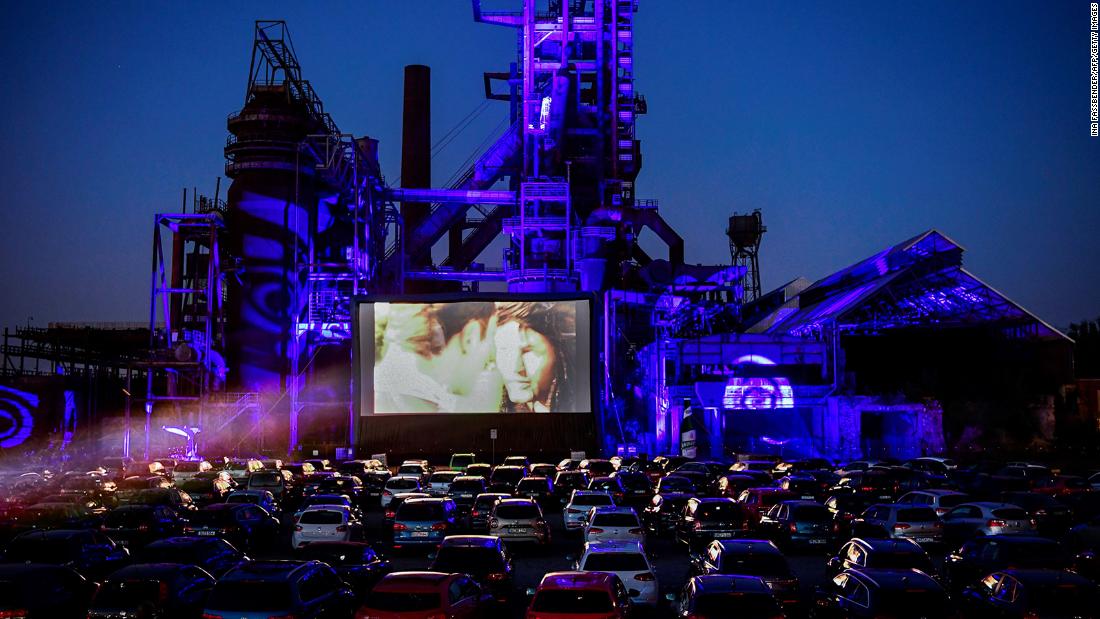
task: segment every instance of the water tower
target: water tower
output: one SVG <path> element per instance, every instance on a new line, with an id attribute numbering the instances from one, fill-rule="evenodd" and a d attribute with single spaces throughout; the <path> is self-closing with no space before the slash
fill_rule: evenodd
<path id="1" fill-rule="evenodd" d="M 747 267 L 744 278 L 744 302 L 750 302 L 760 297 L 762 293 L 761 288 L 758 257 L 761 240 L 766 229 L 763 224 L 761 211 L 757 209 L 750 214 L 733 214 L 729 219 L 727 233 L 730 243 L 731 258 L 734 265 Z"/>

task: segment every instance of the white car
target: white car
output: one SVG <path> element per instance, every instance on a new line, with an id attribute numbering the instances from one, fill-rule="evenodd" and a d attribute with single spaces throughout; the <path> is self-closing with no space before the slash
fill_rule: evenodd
<path id="1" fill-rule="evenodd" d="M 613 573 L 617 575 L 630 593 L 631 600 L 635 603 L 653 607 L 657 606 L 659 588 L 654 569 L 645 554 L 641 543 L 636 541 L 586 542 L 581 558 L 577 561 L 575 569 L 583 571 L 592 571 Z"/>
<path id="2" fill-rule="evenodd" d="M 358 530 L 359 524 L 352 516 L 350 510 L 341 505 L 314 505 L 309 507 L 297 518 L 292 537 L 292 546 L 297 549 L 312 542 L 325 541 L 352 541 L 354 533 Z"/>
<path id="3" fill-rule="evenodd" d="M 611 507 L 615 505 L 611 495 L 601 491 L 573 490 L 570 499 L 563 509 L 564 528 L 569 531 L 578 531 L 583 529 L 588 512 L 594 507 Z"/>
<path id="4" fill-rule="evenodd" d="M 963 503 L 970 501 L 971 497 L 967 494 L 955 491 L 942 489 L 928 489 L 908 492 L 897 500 L 896 503 L 931 507 L 936 511 L 937 515 L 941 517 L 953 508 Z"/>
<path id="5" fill-rule="evenodd" d="M 629 507 L 613 507 L 593 507 L 589 512 L 584 529 L 584 538 L 586 542 L 616 541 L 614 540 L 644 542 L 644 530 L 634 509 Z"/>
<path id="6" fill-rule="evenodd" d="M 380 500 L 382 509 L 387 507 L 392 500 L 394 495 L 398 493 L 409 492 L 419 492 L 422 490 L 420 478 L 411 476 L 396 476 L 388 479 L 385 484 L 383 490 Z"/>
<path id="7" fill-rule="evenodd" d="M 992 502 L 973 502 L 958 505 L 942 516 L 945 536 L 955 541 L 960 539 L 964 540 L 981 535 L 998 535 L 1020 533 L 1031 533 L 1036 529 L 1036 524 L 1024 509 L 1012 504 Z"/>
<path id="8" fill-rule="evenodd" d="M 455 479 L 462 474 L 457 471 L 445 471 L 433 473 L 428 480 L 427 491 L 432 497 L 442 497 L 447 495 L 450 491 L 451 485 Z"/>

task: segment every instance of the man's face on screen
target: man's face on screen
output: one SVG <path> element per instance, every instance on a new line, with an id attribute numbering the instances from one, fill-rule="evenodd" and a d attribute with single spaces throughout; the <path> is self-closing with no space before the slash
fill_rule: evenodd
<path id="1" fill-rule="evenodd" d="M 496 362 L 504 382 L 509 400 L 517 404 L 529 404 L 545 396 L 553 380 L 554 368 L 554 352 L 553 345 L 544 335 L 518 322 L 513 321 L 498 326 L 494 338 L 496 349 Z"/>

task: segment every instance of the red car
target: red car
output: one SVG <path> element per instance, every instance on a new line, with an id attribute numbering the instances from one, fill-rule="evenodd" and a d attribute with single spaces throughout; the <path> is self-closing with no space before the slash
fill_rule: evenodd
<path id="1" fill-rule="evenodd" d="M 551 572 L 544 576 L 527 610 L 526 619 L 625 619 L 633 615 L 629 593 L 618 576 L 611 572 Z"/>
<path id="2" fill-rule="evenodd" d="M 1083 477 L 1070 475 L 1059 475 L 1051 479 L 1043 480 L 1038 481 L 1033 488 L 1033 492 L 1055 496 L 1062 496 L 1075 495 L 1093 491 L 1092 487 L 1088 480 Z"/>
<path id="3" fill-rule="evenodd" d="M 754 525 L 759 523 L 762 516 L 770 510 L 772 506 L 786 500 L 794 500 L 799 498 L 789 491 L 774 487 L 759 487 L 744 489 L 737 500 L 746 507 Z"/>
<path id="4" fill-rule="evenodd" d="M 383 577 L 373 589 L 355 615 L 355 619 L 431 619 L 441 617 L 452 619 L 470 619 L 483 616 L 494 610 L 495 603 L 491 594 L 467 575 L 425 571 L 421 572 L 394 572 Z"/>

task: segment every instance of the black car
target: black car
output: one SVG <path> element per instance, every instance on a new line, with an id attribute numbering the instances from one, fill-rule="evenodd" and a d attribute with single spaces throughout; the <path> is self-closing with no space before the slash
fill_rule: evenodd
<path id="1" fill-rule="evenodd" d="M 87 615 L 88 619 L 124 619 L 139 616 L 143 610 L 147 616 L 162 619 L 201 619 L 204 605 L 215 583 L 214 579 L 207 571 L 192 565 L 158 563 L 130 565 L 115 572 L 104 582 L 93 600 Z"/>
<path id="2" fill-rule="evenodd" d="M 512 561 L 502 541 L 496 536 L 467 535 L 447 536 L 443 541 L 429 569 L 436 572 L 451 573 L 464 573 L 470 575 L 489 591 L 497 601 L 503 604 L 510 602 L 515 595 Z"/>
<path id="3" fill-rule="evenodd" d="M 128 550 L 115 544 L 109 537 L 98 531 L 92 530 L 62 530 L 57 530 L 25 532 L 10 541 L 4 553 L 4 562 L 29 562 L 68 566 L 78 571 L 87 578 L 95 580 L 110 573 L 129 562 L 130 556 Z"/>
<path id="4" fill-rule="evenodd" d="M 117 543 L 130 548 L 139 547 L 157 539 L 178 535 L 182 532 L 183 522 L 174 510 L 162 505 L 123 505 L 106 514 L 101 529 Z"/>
<path id="5" fill-rule="evenodd" d="M 513 495 L 518 498 L 529 498 L 535 500 L 544 511 L 548 511 L 551 507 L 557 508 L 561 505 L 554 498 L 552 483 L 548 477 L 531 476 L 521 479 L 516 485 Z"/>
<path id="6" fill-rule="evenodd" d="M 187 514 L 197 509 L 190 495 L 174 487 L 169 488 L 153 488 L 137 491 L 127 496 L 125 500 L 120 500 L 120 505 L 166 506 L 180 514 Z"/>
<path id="7" fill-rule="evenodd" d="M 613 476 L 619 480 L 624 490 L 624 495 L 622 504 L 641 507 L 648 504 L 654 494 L 654 487 L 648 475 L 644 473 L 620 469 Z"/>
<path id="8" fill-rule="evenodd" d="M 237 617 L 293 617 L 297 619 L 316 619 L 345 618 L 352 615 L 357 605 L 355 595 L 329 565 L 316 561 L 284 561 L 259 561 L 242 564 L 219 579 L 207 602 L 204 612 L 206 616 L 233 619 Z"/>
<path id="9" fill-rule="evenodd" d="M 697 575 L 722 574 L 729 575 L 746 575 L 759 577 L 765 581 L 776 597 L 783 605 L 793 607 L 799 604 L 799 583 L 784 556 L 774 544 L 766 540 L 738 539 L 740 540 L 717 540 L 710 543 L 701 554 L 692 559 L 692 574 Z"/>
<path id="10" fill-rule="evenodd" d="M 952 592 L 957 592 L 970 585 L 975 584 L 978 579 L 992 572 L 1009 568 L 1067 569 L 1073 564 L 1071 554 L 1058 542 L 1044 537 L 1021 535 L 980 536 L 967 542 L 944 558 L 943 570 L 945 583 Z"/>
<path id="11" fill-rule="evenodd" d="M 370 494 L 361 480 L 357 477 L 339 476 L 332 476 L 320 480 L 316 487 L 315 494 L 335 494 L 347 496 L 351 499 L 353 503 L 361 509 L 366 509 L 369 503 Z"/>
<path id="12" fill-rule="evenodd" d="M 391 570 L 389 562 L 380 557 L 369 544 L 361 542 L 334 542 L 313 542 L 297 549 L 295 553 L 295 559 L 320 561 L 334 568 L 339 576 L 352 590 L 361 601 L 378 581 Z"/>
<path id="13" fill-rule="evenodd" d="M 696 491 L 695 483 L 690 479 L 684 476 L 674 475 L 670 475 L 662 478 L 658 482 L 655 490 L 656 494 L 675 493 L 681 493 L 694 495 Z"/>
<path id="14" fill-rule="evenodd" d="M 691 494 L 668 492 L 654 495 L 649 504 L 644 509 L 641 514 L 642 523 L 649 533 L 659 537 L 672 535 L 676 534 L 676 528 L 684 508 L 688 501 L 695 497 Z"/>
<path id="15" fill-rule="evenodd" d="M 475 531 L 488 531 L 490 514 L 497 502 L 511 497 L 510 493 L 498 493 L 486 492 L 476 496 L 469 515 L 468 528 Z"/>
<path id="16" fill-rule="evenodd" d="M 918 570 L 910 569 L 849 569 L 838 574 L 815 592 L 813 603 L 814 617 L 821 619 L 871 619 L 881 617 L 890 617 L 898 619 L 942 619 L 952 615 L 952 608 L 946 592 L 932 577 Z"/>
<path id="17" fill-rule="evenodd" d="M 1012 504 L 1023 508 L 1036 523 L 1036 532 L 1040 535 L 1052 537 L 1062 537 L 1073 525 L 1073 512 L 1070 507 L 1049 495 L 1033 492 L 1005 492 L 999 497 L 1002 502 Z"/>
<path id="18" fill-rule="evenodd" d="M 906 539 L 854 538 L 841 546 L 836 555 L 829 558 L 826 563 L 826 575 L 830 578 L 847 569 L 853 568 L 896 569 L 916 569 L 930 575 L 936 574 L 932 562 L 927 552 L 914 541 Z"/>
<path id="19" fill-rule="evenodd" d="M 763 533 L 782 547 L 790 547 L 794 546 L 824 548 L 832 546 L 835 540 L 832 518 L 827 509 L 817 502 L 804 500 L 787 500 L 772 506 L 767 513 L 762 516 L 758 526 Z"/>
<path id="20" fill-rule="evenodd" d="M 220 577 L 227 572 L 242 563 L 250 561 L 248 557 L 227 541 L 214 537 L 185 537 L 181 536 L 158 540 L 150 543 L 136 553 L 135 560 L 139 563 L 174 563 L 196 565 L 216 577 Z"/>
<path id="21" fill-rule="evenodd" d="M 777 486 L 782 489 L 790 492 L 797 497 L 804 500 L 816 500 L 822 492 L 820 485 L 816 479 L 808 475 L 790 475 L 784 477 L 777 481 Z"/>
<path id="22" fill-rule="evenodd" d="M 852 493 L 842 493 L 831 496 L 823 503 L 833 517 L 834 529 L 841 540 L 850 537 L 852 533 L 852 523 L 869 507 L 878 502 L 875 496 L 859 492 Z"/>
<path id="23" fill-rule="evenodd" d="M 960 598 L 961 606 L 967 617 L 981 618 L 1029 619 L 1035 617 L 1096 617 L 1100 603 L 1096 584 L 1075 573 L 1059 570 L 1025 569 L 1010 569 L 991 573 L 981 578 L 975 585 L 966 588 Z"/>
<path id="24" fill-rule="evenodd" d="M 691 577 L 679 595 L 674 598 L 673 610 L 678 619 L 724 619 L 730 617 L 745 619 L 772 619 L 784 617 L 782 607 L 764 581 L 760 577 L 741 575 L 708 575 Z"/>
<path id="25" fill-rule="evenodd" d="M 25 617 L 29 619 L 86 619 L 88 606 L 98 587 L 95 583 L 69 567 L 39 563 L 0 564 L 0 617 Z"/>
<path id="26" fill-rule="evenodd" d="M 509 493 L 513 492 L 516 485 L 526 474 L 526 468 L 519 466 L 508 466 L 502 465 L 494 468 L 488 480 L 489 484 L 489 491 L 494 492 L 498 492 Z"/>
<path id="27" fill-rule="evenodd" d="M 455 478 L 451 484 L 449 496 L 453 499 L 460 513 L 467 515 L 472 508 L 475 498 L 480 494 L 486 491 L 487 486 L 485 479 L 479 476 L 468 476 L 464 475 Z"/>
<path id="28" fill-rule="evenodd" d="M 691 498 L 686 502 L 676 527 L 676 539 L 687 546 L 689 553 L 697 552 L 714 539 L 727 539 L 750 536 L 749 526 L 750 518 L 744 506 L 730 498 Z"/>
<path id="29" fill-rule="evenodd" d="M 590 482 L 590 478 L 587 472 L 578 470 L 576 471 L 561 471 L 556 474 L 553 483 L 554 492 L 563 506 L 568 501 L 573 490 L 582 490 L 587 488 Z"/>
<path id="30" fill-rule="evenodd" d="M 360 478 L 363 484 L 364 490 L 368 498 L 370 507 L 377 505 L 382 495 L 386 481 L 391 477 L 391 473 L 388 471 L 371 471 L 365 474 Z"/>
<path id="31" fill-rule="evenodd" d="M 273 543 L 278 535 L 280 527 L 280 522 L 265 510 L 257 505 L 220 503 L 207 506 L 193 514 L 183 530 L 185 534 L 200 537 L 221 537 L 241 548 L 250 549 L 260 548 Z"/>

